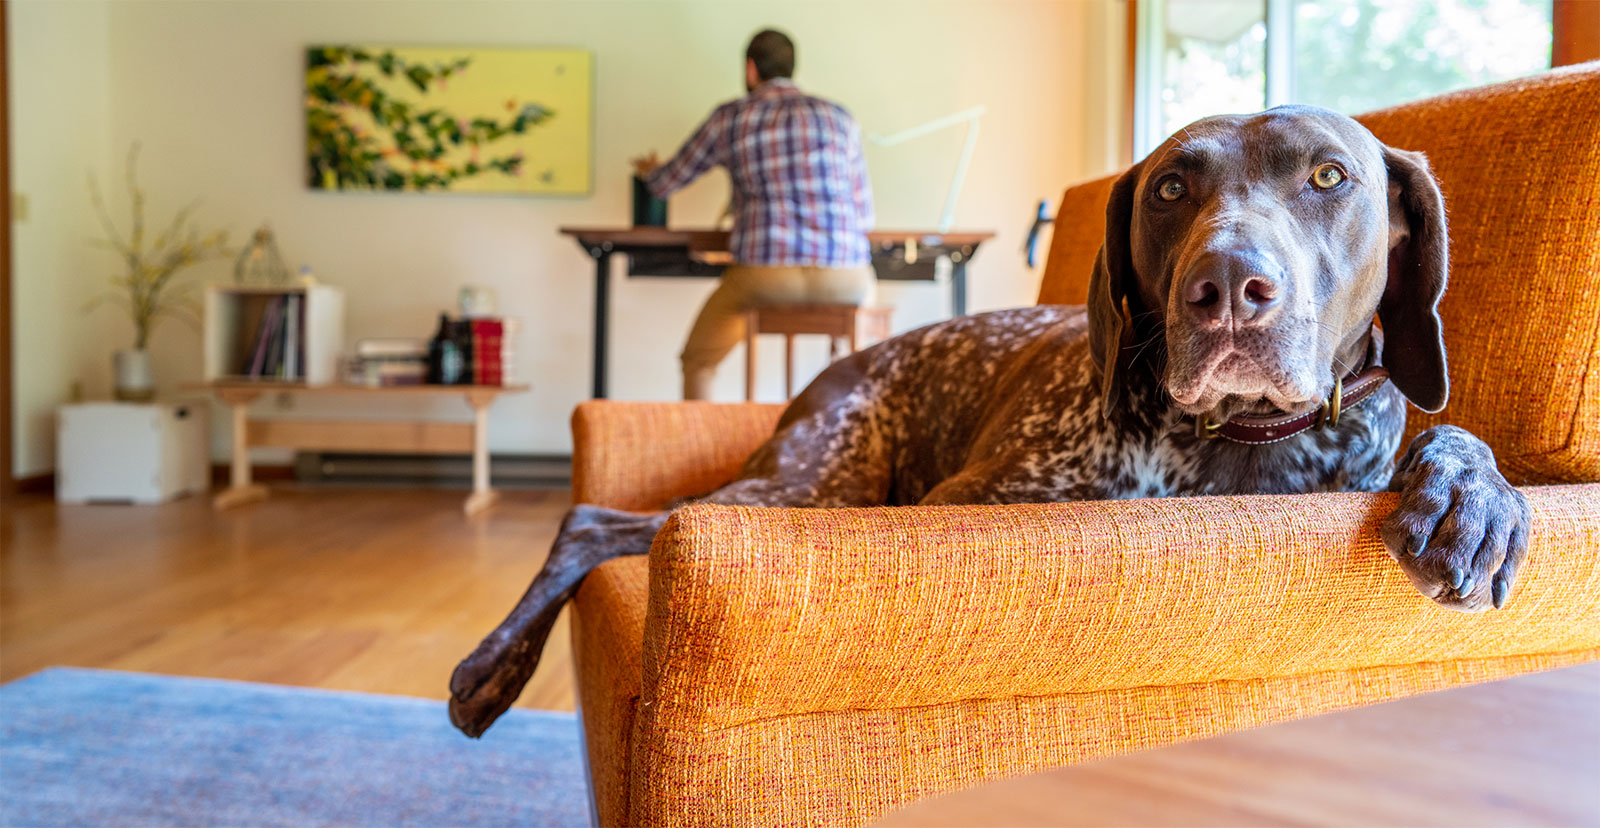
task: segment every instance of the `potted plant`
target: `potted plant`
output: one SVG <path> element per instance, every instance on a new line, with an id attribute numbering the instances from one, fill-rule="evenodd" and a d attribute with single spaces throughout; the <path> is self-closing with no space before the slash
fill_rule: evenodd
<path id="1" fill-rule="evenodd" d="M 131 222 L 127 235 L 121 235 L 112 219 L 93 174 L 89 178 L 90 195 L 107 237 L 93 241 L 94 245 L 113 252 L 122 263 L 121 273 L 110 278 L 110 288 L 90 303 L 91 308 L 108 302 L 124 308 L 136 329 L 133 347 L 116 351 L 113 356 L 115 398 L 127 401 L 150 400 L 154 395 L 154 380 L 147 348 L 152 331 L 159 321 L 170 316 L 198 325 L 199 312 L 193 284 L 175 279 L 181 271 L 202 262 L 229 256 L 225 230 L 202 234 L 191 222 L 198 201 L 181 208 L 162 232 L 147 240 L 145 221 L 145 194 L 137 182 L 136 167 L 139 147 L 136 142 L 129 151 L 126 173 Z"/>

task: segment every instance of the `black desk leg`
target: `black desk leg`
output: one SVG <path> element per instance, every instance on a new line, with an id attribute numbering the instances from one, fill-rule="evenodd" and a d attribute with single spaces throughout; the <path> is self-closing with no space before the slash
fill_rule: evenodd
<path id="1" fill-rule="evenodd" d="M 961 316 L 967 313 L 966 257 L 964 255 L 960 261 L 952 262 L 951 290 L 952 294 L 952 316 Z"/>
<path id="2" fill-rule="evenodd" d="M 609 293 L 611 252 L 607 251 L 596 252 L 591 250 L 596 262 L 596 287 L 594 316 L 593 345 L 592 391 L 594 399 L 604 399 L 607 395 L 607 360 Z"/>

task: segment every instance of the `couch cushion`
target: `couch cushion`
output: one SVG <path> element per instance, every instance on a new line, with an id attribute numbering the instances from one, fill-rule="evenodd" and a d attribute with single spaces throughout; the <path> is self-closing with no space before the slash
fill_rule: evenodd
<path id="1" fill-rule="evenodd" d="M 1472 430 L 1495 449 L 1504 472 L 1519 484 L 1600 480 L 1600 65 L 1590 65 L 1444 96 L 1372 113 L 1359 117 L 1386 144 L 1425 152 L 1443 190 L 1449 216 L 1451 244 L 1450 285 L 1440 307 L 1448 347 L 1452 392 L 1448 408 L 1435 416 L 1413 410 L 1407 426 L 1410 433 L 1445 422 Z"/>
<path id="2" fill-rule="evenodd" d="M 1525 79 L 1446 95 L 1358 116 L 1383 142 L 1426 153 L 1443 190 L 1451 226 L 1451 282 L 1440 308 L 1449 355 L 1452 395 L 1446 410 L 1432 416 L 1412 408 L 1407 437 L 1441 422 L 1459 425 L 1479 435 L 1494 448 L 1503 471 L 1517 484 L 1600 481 L 1600 65 L 1589 64 Z M 1104 230 L 1103 210 L 1114 176 L 1076 185 L 1065 192 L 1038 302 L 1080 305 Z"/>

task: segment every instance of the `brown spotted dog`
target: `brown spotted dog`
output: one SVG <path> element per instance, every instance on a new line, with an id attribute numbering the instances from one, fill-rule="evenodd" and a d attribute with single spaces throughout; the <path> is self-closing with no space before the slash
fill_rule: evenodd
<path id="1" fill-rule="evenodd" d="M 1320 108 L 1282 107 L 1255 115 L 1206 118 L 1174 136 L 1116 181 L 1107 209 L 1107 229 L 1085 307 L 1042 306 L 963 317 L 903 334 L 831 365 L 787 407 L 772 437 L 749 458 L 737 480 L 700 499 L 709 503 L 797 507 L 1007 503 L 1204 495 L 1395 490 L 1403 497 L 1382 528 L 1386 546 L 1422 594 L 1448 608 L 1473 611 L 1504 605 L 1525 552 L 1530 508 L 1498 471 L 1489 447 L 1459 427 L 1439 426 L 1419 435 L 1396 465 L 1407 399 L 1425 411 L 1439 411 L 1449 395 L 1438 305 L 1448 274 L 1443 199 L 1421 155 L 1386 147 L 1354 120 Z M 450 717 L 467 735 L 478 736 L 512 703 L 532 673 L 556 615 L 590 569 L 616 556 L 646 554 L 667 513 L 643 516 L 581 505 L 569 512 L 545 566 L 509 617 L 460 664 L 451 679 Z"/>

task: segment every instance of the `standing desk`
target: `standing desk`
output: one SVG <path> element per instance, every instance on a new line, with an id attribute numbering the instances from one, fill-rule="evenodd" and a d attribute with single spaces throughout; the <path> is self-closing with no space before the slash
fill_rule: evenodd
<path id="1" fill-rule="evenodd" d="M 627 256 L 629 277 L 717 278 L 730 261 L 728 231 L 647 227 L 590 228 L 562 227 L 560 233 L 572 237 L 595 262 L 595 295 L 593 341 L 592 393 L 596 399 L 607 397 L 607 351 L 609 332 L 609 303 L 612 256 Z M 952 265 L 950 287 L 953 316 L 966 314 L 966 265 L 982 243 L 995 237 L 992 232 L 873 231 L 868 234 L 874 268 L 880 280 L 934 280 L 936 260 L 947 257 Z"/>

